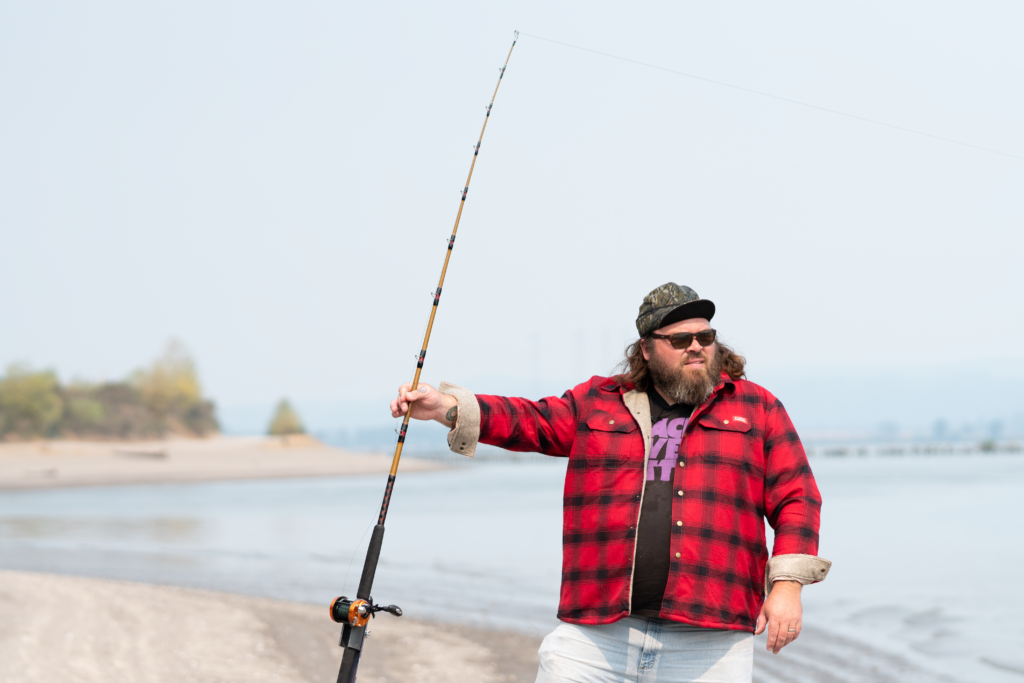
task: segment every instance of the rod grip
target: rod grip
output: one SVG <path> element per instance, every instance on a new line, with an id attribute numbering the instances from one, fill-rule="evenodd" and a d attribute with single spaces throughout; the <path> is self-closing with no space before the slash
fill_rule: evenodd
<path id="1" fill-rule="evenodd" d="M 344 651 L 337 681 L 337 683 L 355 683 L 360 651 L 355 649 L 346 647 Z"/>
<path id="2" fill-rule="evenodd" d="M 356 596 L 358 599 L 369 600 L 373 582 L 380 554 L 385 528 L 383 525 L 379 524 L 374 526 L 368 548 L 367 554 L 362 573 Z"/>

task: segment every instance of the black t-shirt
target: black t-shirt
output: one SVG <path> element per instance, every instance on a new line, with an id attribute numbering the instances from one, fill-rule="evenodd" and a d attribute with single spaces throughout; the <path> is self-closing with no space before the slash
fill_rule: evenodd
<path id="1" fill-rule="evenodd" d="M 652 423 L 651 444 L 638 529 L 633 584 L 631 614 L 654 618 L 659 616 L 670 567 L 673 491 L 673 478 L 682 433 L 694 407 L 687 404 L 677 404 L 670 406 L 653 387 L 648 393 L 650 402 Z"/>

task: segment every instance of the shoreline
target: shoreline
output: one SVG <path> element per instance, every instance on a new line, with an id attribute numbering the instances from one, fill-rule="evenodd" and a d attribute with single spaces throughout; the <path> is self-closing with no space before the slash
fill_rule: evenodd
<path id="1" fill-rule="evenodd" d="M 0 628 L 0 680 L 45 683 L 68 680 L 89 681 L 148 681 L 184 680 L 206 683 L 263 680 L 291 683 L 321 683 L 335 680 L 342 650 L 337 644 L 340 627 L 328 618 L 327 607 L 195 589 L 104 579 L 15 571 L 0 571 L 0 611 L 7 616 Z M 534 680 L 540 638 L 519 633 L 449 625 L 387 615 L 373 620 L 359 671 L 361 681 L 380 683 L 404 681 L 476 681 L 487 683 Z"/>
<path id="2" fill-rule="evenodd" d="M 162 483 L 190 483 L 212 481 L 385 474 L 390 470 L 392 456 L 350 451 L 326 445 L 311 437 L 255 437 L 217 436 L 203 439 L 175 439 L 129 442 L 105 441 L 47 441 L 16 443 L 0 443 L 0 490 L 11 490 Z M 446 469 L 443 464 L 408 457 L 402 461 L 401 472 L 428 471 Z"/>

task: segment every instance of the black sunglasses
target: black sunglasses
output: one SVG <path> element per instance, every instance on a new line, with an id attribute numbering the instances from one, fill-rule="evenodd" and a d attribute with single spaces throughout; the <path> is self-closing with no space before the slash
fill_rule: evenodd
<path id="1" fill-rule="evenodd" d="M 695 333 L 684 332 L 671 335 L 663 335 L 651 333 L 647 336 L 654 339 L 663 339 L 668 340 L 672 347 L 676 349 L 685 349 L 690 347 L 695 338 L 700 346 L 705 347 L 709 346 L 715 342 L 717 333 L 713 328 Z"/>

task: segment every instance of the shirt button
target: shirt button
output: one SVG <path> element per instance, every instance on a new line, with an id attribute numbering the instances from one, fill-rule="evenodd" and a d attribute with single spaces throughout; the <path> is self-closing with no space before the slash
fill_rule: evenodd
<path id="1" fill-rule="evenodd" d="M 679 496 L 683 496 L 684 494 L 685 493 L 681 490 L 677 491 L 677 493 Z"/>
<path id="2" fill-rule="evenodd" d="M 678 521 L 676 522 L 677 526 L 682 526 L 683 524 L 683 522 L 682 521 Z"/>
<path id="3" fill-rule="evenodd" d="M 681 557 L 681 553 L 678 552 L 674 554 L 676 558 L 680 558 Z"/>
<path id="4" fill-rule="evenodd" d="M 610 425 L 615 423 L 614 419 L 610 419 L 608 423 L 610 424 Z"/>
<path id="5" fill-rule="evenodd" d="M 723 420 L 724 425 L 725 424 L 729 424 L 729 420 L 728 419 L 724 419 L 726 420 Z"/>

